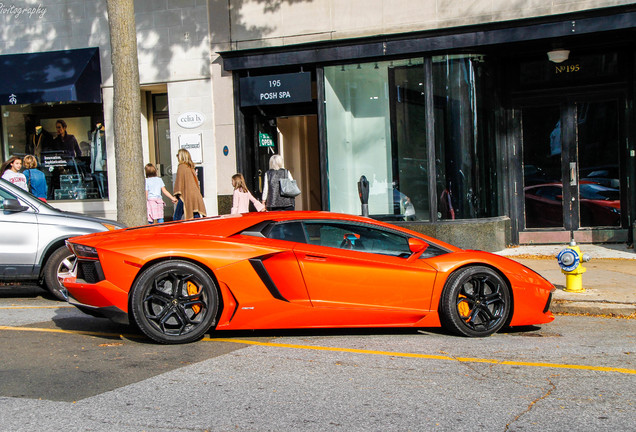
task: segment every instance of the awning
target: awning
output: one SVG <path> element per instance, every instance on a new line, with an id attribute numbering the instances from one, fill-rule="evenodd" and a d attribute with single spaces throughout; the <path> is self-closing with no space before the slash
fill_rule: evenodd
<path id="1" fill-rule="evenodd" d="M 101 102 L 101 75 L 98 48 L 81 49 L 36 53 L 5 55 L 0 55 L 0 105 L 8 105 L 66 101 Z"/>

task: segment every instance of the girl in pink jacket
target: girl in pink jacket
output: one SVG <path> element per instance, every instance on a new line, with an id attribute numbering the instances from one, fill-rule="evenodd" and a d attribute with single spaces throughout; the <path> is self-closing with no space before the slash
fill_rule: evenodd
<path id="1" fill-rule="evenodd" d="M 249 212 L 249 202 L 251 201 L 254 205 L 257 211 L 265 211 L 265 206 L 251 195 L 247 187 L 243 175 L 239 173 L 232 176 L 232 184 L 234 188 L 233 197 L 233 204 L 231 210 L 231 214 L 245 213 Z"/>

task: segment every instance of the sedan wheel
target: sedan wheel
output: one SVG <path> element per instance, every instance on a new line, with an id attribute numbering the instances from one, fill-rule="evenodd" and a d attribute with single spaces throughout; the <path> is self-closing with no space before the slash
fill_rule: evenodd
<path id="1" fill-rule="evenodd" d="M 511 307 L 511 299 L 508 286 L 501 276 L 490 268 L 481 266 L 474 266 L 459 270 L 449 277 L 443 292 L 440 305 L 440 319 L 444 328 L 448 331 L 464 336 L 477 337 L 483 337 L 495 333 L 503 327 L 507 320 Z"/>
<path id="2" fill-rule="evenodd" d="M 61 246 L 56 250 L 52 254 L 47 261 L 44 268 L 43 274 L 46 287 L 50 292 L 54 296 L 58 299 L 63 301 L 67 301 L 66 292 L 60 281 L 60 276 L 61 276 L 71 271 L 75 263 L 76 259 L 75 255 L 65 246 Z"/>
<path id="3" fill-rule="evenodd" d="M 131 297 L 131 310 L 135 321 L 144 334 L 158 342 L 168 344 L 186 343 L 199 339 L 213 326 L 218 308 L 218 294 L 217 287 L 212 278 L 201 268 L 189 262 L 176 260 L 158 263 L 145 270 L 134 284 Z"/>

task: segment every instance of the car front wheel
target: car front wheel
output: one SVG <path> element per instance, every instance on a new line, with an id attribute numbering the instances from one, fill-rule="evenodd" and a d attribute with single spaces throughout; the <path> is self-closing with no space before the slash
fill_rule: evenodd
<path id="1" fill-rule="evenodd" d="M 76 258 L 66 246 L 61 246 L 52 253 L 45 265 L 43 274 L 46 287 L 54 297 L 65 302 L 67 299 L 64 293 L 64 288 L 60 282 L 59 275 L 70 272 L 73 268 Z"/>
<path id="2" fill-rule="evenodd" d="M 492 269 L 484 266 L 471 266 L 457 271 L 449 276 L 443 291 L 440 306 L 440 319 L 444 328 L 448 331 L 459 335 L 473 337 L 483 337 L 493 334 L 502 328 L 506 322 L 511 309 L 511 297 L 507 284 L 499 274 Z"/>
<path id="3" fill-rule="evenodd" d="M 217 286 L 211 277 L 200 267 L 187 261 L 173 260 L 155 264 L 144 271 L 133 285 L 131 297 L 131 311 L 135 322 L 145 335 L 158 342 L 166 344 L 175 344 L 191 342 L 199 339 L 214 325 L 219 303 Z"/>

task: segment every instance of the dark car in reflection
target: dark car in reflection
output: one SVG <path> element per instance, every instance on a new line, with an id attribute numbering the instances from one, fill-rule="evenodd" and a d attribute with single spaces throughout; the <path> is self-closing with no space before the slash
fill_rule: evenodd
<path id="1" fill-rule="evenodd" d="M 620 182 L 619 169 L 617 165 L 610 165 L 608 166 L 597 166 L 584 169 L 581 169 L 580 174 L 581 181 L 587 181 L 609 187 L 618 189 L 620 186 Z"/>
<path id="2" fill-rule="evenodd" d="M 620 193 L 618 189 L 587 181 L 581 181 L 579 185 L 580 205 L 580 225 L 586 227 L 611 226 L 620 226 L 621 209 L 620 204 Z M 563 227 L 563 185 L 559 183 L 550 183 L 525 187 L 525 204 L 526 228 Z"/>

